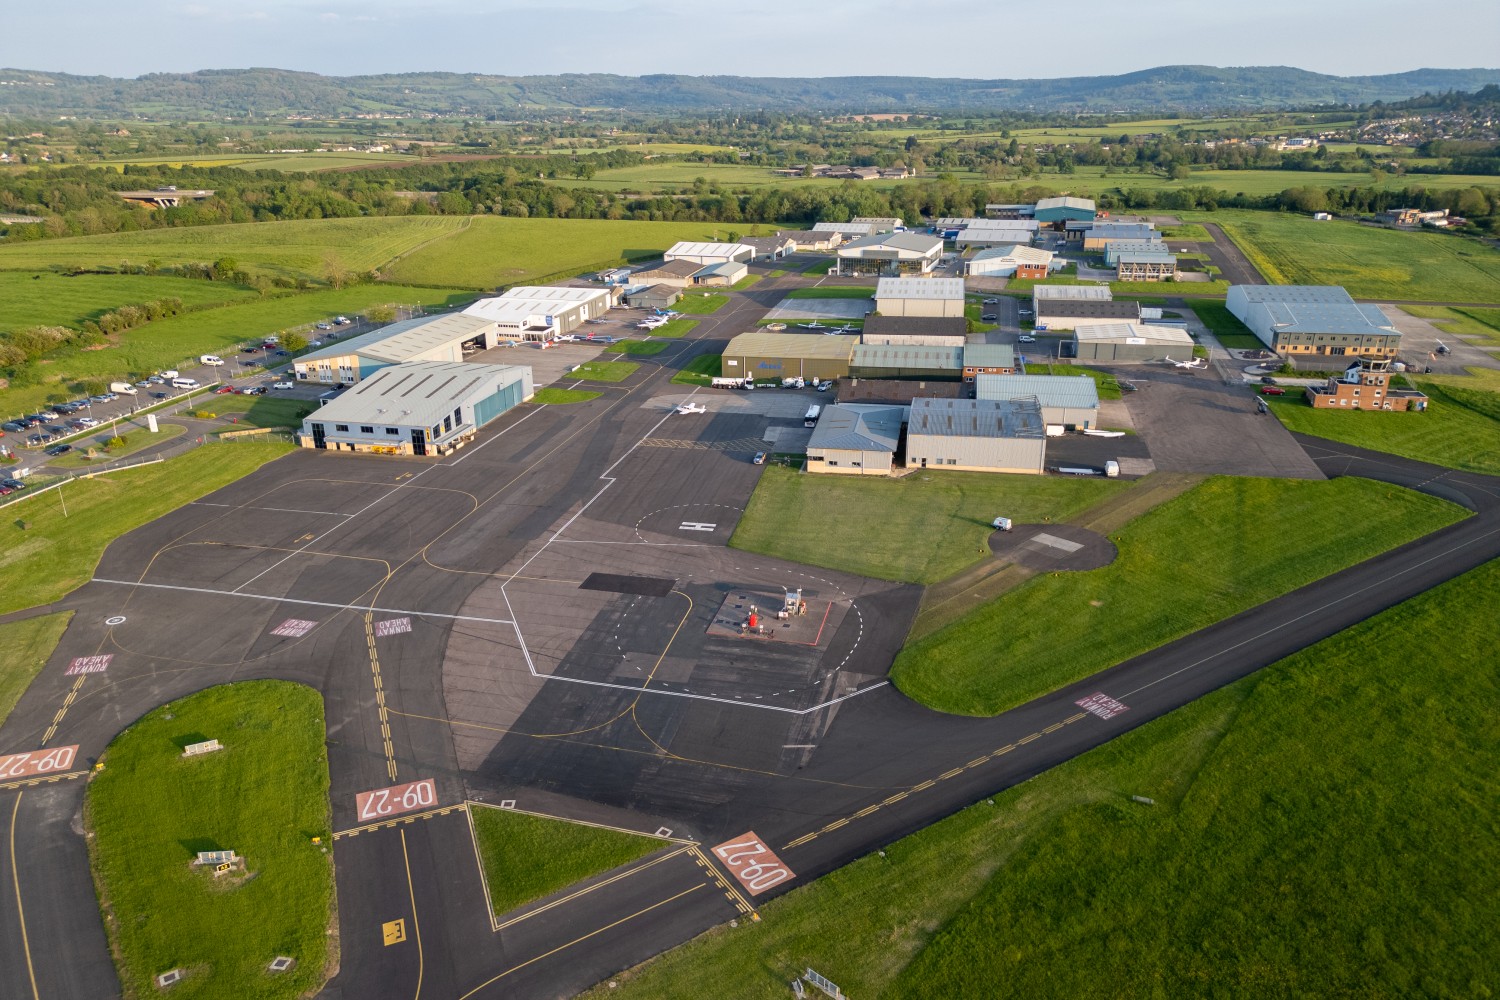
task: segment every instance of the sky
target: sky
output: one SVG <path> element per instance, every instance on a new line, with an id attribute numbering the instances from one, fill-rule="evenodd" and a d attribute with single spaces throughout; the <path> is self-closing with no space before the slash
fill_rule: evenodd
<path id="1" fill-rule="evenodd" d="M 239 0 L 71 0 L 42 3 L 13 0 L 6 8 L 0 63 L 13 68 L 123 77 L 204 69 L 271 67 L 339 75 L 440 71 L 517 75 L 575 72 L 820 76 L 871 75 L 988 78 L 1029 78 L 1111 74 L 1171 64 L 1230 66 L 1286 65 L 1336 75 L 1374 75 L 1426 67 L 1495 67 L 1500 64 L 1500 0 L 1433 0 L 1418 7 L 1405 0 L 1259 0 L 1249 4 L 1211 0 L 1069 0 L 1065 3 L 996 3 L 979 0 L 826 0 L 707 4 L 697 0 Z"/>

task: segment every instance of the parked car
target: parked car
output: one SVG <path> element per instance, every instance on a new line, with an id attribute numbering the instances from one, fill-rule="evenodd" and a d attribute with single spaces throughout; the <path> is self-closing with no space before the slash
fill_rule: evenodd
<path id="1" fill-rule="evenodd" d="M 1035 343 L 1037 339 L 1033 336 L 1023 334 L 1017 337 L 1018 342 L 1023 343 Z"/>
<path id="2" fill-rule="evenodd" d="M 46 432 L 54 435 L 55 436 L 61 436 L 69 433 L 68 429 L 65 427 L 57 425 L 51 425 L 46 427 Z"/>
<path id="3" fill-rule="evenodd" d="M 767 457 L 767 453 L 763 451 L 755 453 L 753 460 L 753 464 L 758 465 L 763 465 L 765 462 Z"/>
<path id="4" fill-rule="evenodd" d="M 279 381 L 273 384 L 272 388 L 279 390 L 289 390 L 295 388 L 295 383 L 291 381 Z"/>
<path id="5" fill-rule="evenodd" d="M 0 480 L 0 484 L 5 486 L 13 491 L 17 491 L 25 489 L 27 484 L 19 479 L 8 478 Z"/>
<path id="6" fill-rule="evenodd" d="M 998 298 L 987 298 L 983 300 L 983 305 L 990 305 L 998 303 Z"/>
<path id="7" fill-rule="evenodd" d="M 345 316 L 341 315 L 336 317 L 332 322 L 336 325 L 343 325 L 350 324 L 352 321 Z"/>
<path id="8" fill-rule="evenodd" d="M 55 420 L 59 418 L 59 414 L 55 411 L 51 409 L 45 409 L 38 412 L 36 415 L 40 420 L 45 421 Z"/>
<path id="9" fill-rule="evenodd" d="M 233 385 L 224 385 L 215 390 L 215 394 L 232 394 L 237 391 Z"/>
<path id="10" fill-rule="evenodd" d="M 274 353 L 278 356 L 289 356 L 289 352 L 285 350 L 278 350 Z"/>
<path id="11" fill-rule="evenodd" d="M 147 380 L 141 380 L 134 383 L 136 387 L 141 388 L 147 388 L 152 384 Z"/>
<path id="12" fill-rule="evenodd" d="M 169 393 L 162 391 L 156 391 L 151 394 L 153 398 L 160 400 L 171 398 Z"/>
<path id="13" fill-rule="evenodd" d="M 1260 391 L 1262 395 L 1286 395 L 1286 390 L 1279 386 L 1269 385 L 1260 386 Z"/>
<path id="14" fill-rule="evenodd" d="M 998 322 L 998 318 L 997 314 L 991 313 L 986 313 L 981 316 L 981 320 L 984 322 Z"/>
<path id="15" fill-rule="evenodd" d="M 316 329 L 321 330 L 332 330 L 332 324 L 327 322 L 320 322 L 316 324 Z"/>
<path id="16" fill-rule="evenodd" d="M 72 450 L 72 445 L 65 444 L 58 444 L 46 449 L 45 454 L 54 457 L 62 455 Z"/>
<path id="17" fill-rule="evenodd" d="M 151 375 L 146 381 L 151 384 L 158 385 L 166 383 L 166 379 L 159 375 Z"/>
<path id="18" fill-rule="evenodd" d="M 1276 380 L 1271 376 L 1265 375 L 1260 377 L 1260 382 L 1265 385 L 1271 385 L 1273 386 L 1277 384 Z"/>
<path id="19" fill-rule="evenodd" d="M 85 428 L 95 427 L 101 422 L 95 418 L 86 416 L 77 419 L 75 423 L 80 425 Z"/>
<path id="20" fill-rule="evenodd" d="M 0 424 L 0 429 L 11 432 L 19 432 L 26 429 L 25 425 L 16 421 L 10 421 Z"/>

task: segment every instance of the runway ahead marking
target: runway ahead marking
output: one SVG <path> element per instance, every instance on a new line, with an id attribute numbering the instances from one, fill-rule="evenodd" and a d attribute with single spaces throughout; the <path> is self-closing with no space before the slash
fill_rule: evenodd
<path id="1" fill-rule="evenodd" d="M 1042 730 L 1031 733 L 986 755 L 974 759 L 962 766 L 954 768 L 893 795 L 877 803 L 865 806 L 853 813 L 830 822 L 818 830 L 803 835 L 785 844 L 783 849 L 788 850 L 801 846 L 826 834 L 842 828 L 854 820 L 861 819 L 906 799 L 910 795 L 936 787 L 942 781 L 950 780 L 1015 750 L 1019 746 L 1026 745 L 1089 716 L 1089 712 L 1079 712 Z M 1125 706 L 1119 706 L 1123 712 Z"/>

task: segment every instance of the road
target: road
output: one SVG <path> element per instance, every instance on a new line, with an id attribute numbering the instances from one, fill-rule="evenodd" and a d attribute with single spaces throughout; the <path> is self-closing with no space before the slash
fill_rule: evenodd
<path id="1" fill-rule="evenodd" d="M 314 685 L 325 695 L 336 841 L 341 967 L 325 997 L 551 997 L 573 993 L 939 818 L 1049 768 L 1500 554 L 1500 482 L 1308 438 L 1297 439 L 1324 475 L 1365 475 L 1464 502 L 1476 516 L 990 720 L 943 717 L 909 701 L 882 680 L 916 607 L 917 589 L 792 565 L 725 546 L 759 472 L 747 456 L 778 421 L 709 399 L 710 414 L 674 416 L 668 403 L 692 390 L 666 381 L 686 359 L 749 327 L 779 295 L 767 278 L 599 399 L 573 407 L 524 407 L 498 420 L 473 447 L 438 463 L 300 452 L 116 541 L 91 582 L 59 604 L 78 611 L 55 656 L 0 732 L 0 752 L 79 743 L 81 766 L 58 782 L 0 789 L 7 848 L 0 856 L 0 997 L 105 997 L 118 993 L 77 828 L 84 769 L 130 721 L 170 698 L 232 679 L 273 675 Z M 488 913 L 465 811 L 506 802 L 536 812 L 662 834 L 661 850 L 631 866 L 510 914 Z M 772 594 L 796 580 L 822 623 L 806 641 L 763 644 L 714 629 L 740 594 Z M 748 841 L 751 830 L 795 875 L 755 897 L 710 850 L 716 843 Z M 437 810 L 368 822 L 355 814 L 354 793 L 420 777 L 437 782 Z M 105 650 L 114 655 L 105 673 L 67 677 L 66 663 Z M 387 947 L 380 927 L 404 919 L 408 939 Z M 302 637 L 272 635 L 289 618 L 314 623 Z M 410 632 L 376 634 L 374 623 L 406 620 Z"/>

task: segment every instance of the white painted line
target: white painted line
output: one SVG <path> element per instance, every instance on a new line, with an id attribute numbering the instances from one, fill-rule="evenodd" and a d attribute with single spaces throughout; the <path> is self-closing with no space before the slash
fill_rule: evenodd
<path id="1" fill-rule="evenodd" d="M 1212 653 L 1184 667 L 1155 679 L 1120 696 L 1125 699 L 1180 674 L 1201 666 L 1212 660 L 1258 641 L 1304 619 L 1318 615 L 1369 591 L 1382 586 L 1395 577 L 1408 574 L 1433 562 L 1447 558 L 1451 554 L 1471 547 L 1474 542 L 1470 541 L 1446 549 L 1392 575 L 1385 576 L 1344 596 L 1286 620 L 1256 635 Z M 1481 534 L 1478 538 L 1486 538 L 1500 532 L 1500 527 Z"/>
<path id="2" fill-rule="evenodd" d="M 325 538 L 340 527 L 348 524 L 355 517 L 363 513 L 382 501 L 392 496 L 401 489 L 412 484 L 436 466 L 429 466 L 410 479 L 398 482 L 395 486 L 359 510 L 347 516 L 345 520 L 335 525 L 327 531 L 310 539 L 297 549 L 235 588 L 236 591 L 249 585 L 297 555 L 301 554 L 310 545 Z M 372 484 L 368 485 L 384 486 L 384 484 Z"/>
<path id="3" fill-rule="evenodd" d="M 511 620 L 403 609 L 397 609 L 368 605 L 344 604 L 296 599 L 267 595 L 184 586 L 94 578 L 91 582 L 105 584 L 167 590 L 287 603 L 292 604 L 408 616 L 482 622 L 505 625 L 515 625 Z"/>
<path id="4" fill-rule="evenodd" d="M 276 512 L 304 513 L 343 517 L 348 518 L 356 515 L 346 513 L 312 510 L 276 508 L 234 504 L 225 504 L 200 501 L 193 501 L 190 505 L 211 506 L 243 510 L 260 510 Z"/>

